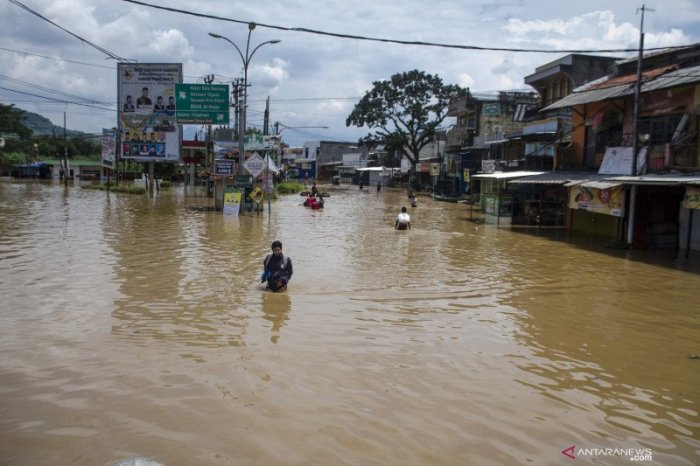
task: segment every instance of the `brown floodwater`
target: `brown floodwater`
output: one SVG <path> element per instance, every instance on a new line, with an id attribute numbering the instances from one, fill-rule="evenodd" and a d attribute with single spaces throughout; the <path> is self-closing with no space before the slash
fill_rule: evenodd
<path id="1" fill-rule="evenodd" d="M 394 231 L 393 218 L 408 201 L 405 192 L 322 186 L 330 195 L 322 212 L 302 207 L 300 195 L 284 196 L 259 216 L 228 217 L 200 208 L 212 200 L 178 186 L 152 196 L 107 193 L 59 185 L 5 180 L 0 183 L 0 465 L 108 465 L 152 462 L 164 465 L 411 465 L 700 464 L 700 358 L 700 291 L 699 257 L 613 249 L 599 241 L 546 231 L 516 232 L 472 222 L 468 206 L 419 197 L 411 231 Z M 274 239 L 280 239 L 296 270 L 286 294 L 264 292 L 258 283 L 264 257 Z M 576 462 L 561 452 L 571 446 Z"/>

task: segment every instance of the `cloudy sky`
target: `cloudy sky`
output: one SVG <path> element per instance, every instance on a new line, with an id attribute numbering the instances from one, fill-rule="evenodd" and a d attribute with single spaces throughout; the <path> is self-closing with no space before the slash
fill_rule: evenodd
<path id="1" fill-rule="evenodd" d="M 345 126 L 345 120 L 360 97 L 372 87 L 372 81 L 387 79 L 393 74 L 416 69 L 440 76 L 444 82 L 469 87 L 472 92 L 487 93 L 503 90 L 528 89 L 522 79 L 540 66 L 568 54 L 562 50 L 606 50 L 638 47 L 641 2 L 629 0 L 572 2 L 559 0 L 406 0 L 394 2 L 331 0 L 242 1 L 230 0 L 146 0 L 142 3 L 192 12 L 200 16 L 167 11 L 123 0 L 0 0 L 0 102 L 40 113 L 61 126 L 66 111 L 69 128 L 95 133 L 116 125 L 116 62 L 103 52 L 26 10 L 23 5 L 63 28 L 114 55 L 143 62 L 182 62 L 185 82 L 202 82 L 202 77 L 213 73 L 220 84 L 243 76 L 243 63 L 232 45 L 208 35 L 209 31 L 225 36 L 244 49 L 250 21 L 258 24 L 251 37 L 251 48 L 262 42 L 279 38 L 282 43 L 260 47 L 250 62 L 248 125 L 262 127 L 266 97 L 270 98 L 270 119 L 290 128 L 282 132 L 284 141 L 294 146 L 313 140 L 355 141 L 368 131 Z M 700 42 L 700 0 L 656 1 L 645 15 L 645 49 Z M 503 49 L 531 49 L 555 53 L 470 50 L 344 38 L 290 30 L 296 28 L 372 38 Z M 184 136 L 191 136 L 200 128 L 188 125 Z M 626 57 L 633 53 L 605 54 Z M 223 19 L 201 18 L 203 14 Z M 94 102 L 83 106 L 75 102 Z"/>

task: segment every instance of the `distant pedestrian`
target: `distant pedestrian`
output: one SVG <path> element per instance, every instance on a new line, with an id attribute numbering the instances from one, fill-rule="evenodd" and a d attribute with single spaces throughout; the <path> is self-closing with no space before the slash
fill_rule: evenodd
<path id="1" fill-rule="evenodd" d="M 377 192 L 380 192 L 381 190 L 382 184 L 381 186 L 381 181 L 378 181 L 376 186 L 377 188 Z"/>

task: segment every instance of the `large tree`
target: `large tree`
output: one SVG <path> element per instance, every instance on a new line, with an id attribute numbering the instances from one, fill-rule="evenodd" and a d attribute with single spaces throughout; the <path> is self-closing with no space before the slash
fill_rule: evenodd
<path id="1" fill-rule="evenodd" d="M 389 80 L 375 81 L 373 86 L 356 105 L 346 121 L 346 126 L 367 127 L 374 131 L 359 141 L 368 145 L 384 144 L 389 151 L 395 151 L 404 156 L 411 162 L 414 174 L 421 149 L 433 140 L 437 129 L 447 116 L 448 105 L 451 99 L 469 91 L 454 85 L 445 85 L 440 77 L 417 70 L 392 75 Z"/>

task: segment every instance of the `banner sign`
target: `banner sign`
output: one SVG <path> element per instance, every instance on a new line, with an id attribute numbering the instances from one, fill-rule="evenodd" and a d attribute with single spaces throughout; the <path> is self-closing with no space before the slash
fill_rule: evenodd
<path id="1" fill-rule="evenodd" d="M 599 169 L 599 174 L 622 175 L 632 175 L 633 151 L 633 147 L 608 147 L 605 152 L 604 157 Z M 646 159 L 647 147 L 643 146 L 639 151 L 637 159 L 637 169 L 636 174 L 642 174 L 646 166 Z"/>
<path id="2" fill-rule="evenodd" d="M 569 207 L 573 209 L 580 209 L 602 214 L 620 217 L 624 217 L 624 209 L 625 193 L 624 186 L 620 185 L 603 189 L 598 189 L 581 185 L 573 185 L 570 191 Z"/>
<path id="3" fill-rule="evenodd" d="M 244 167 L 253 177 L 257 177 L 265 168 L 266 164 L 264 159 L 256 152 L 251 157 L 244 162 Z"/>
<path id="4" fill-rule="evenodd" d="M 214 175 L 218 175 L 231 176 L 233 175 L 234 161 L 231 159 L 216 159 L 214 162 Z"/>
<path id="5" fill-rule="evenodd" d="M 175 114 L 175 84 L 182 82 L 182 63 L 118 63 L 118 126 L 121 142 L 120 146 L 121 158 L 139 161 L 152 161 L 175 162 L 180 160 L 182 132 L 176 121 Z"/>
<path id="6" fill-rule="evenodd" d="M 242 197 L 242 193 L 237 189 L 233 187 L 226 187 L 224 193 L 224 198 L 223 213 L 229 215 L 239 215 L 240 211 L 240 206 Z"/>
<path id="7" fill-rule="evenodd" d="M 109 129 L 102 129 L 102 163 L 103 167 L 113 168 L 115 163 L 116 157 L 116 131 Z"/>
<path id="8" fill-rule="evenodd" d="M 229 85 L 200 84 L 185 84 L 175 84 L 175 91 L 176 119 L 179 124 L 229 124 Z"/>

